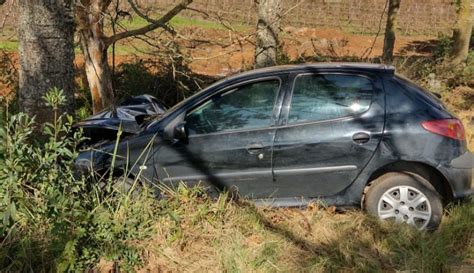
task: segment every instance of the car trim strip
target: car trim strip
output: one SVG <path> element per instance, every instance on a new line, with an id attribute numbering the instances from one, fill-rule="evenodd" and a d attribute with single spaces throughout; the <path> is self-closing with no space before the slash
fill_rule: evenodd
<path id="1" fill-rule="evenodd" d="M 259 171 L 239 172 L 235 172 L 219 173 L 212 175 L 213 177 L 218 178 L 241 178 L 238 180 L 246 180 L 251 179 L 254 177 L 272 176 L 272 172 L 269 168 L 269 170 Z M 191 180 L 204 180 L 208 177 L 205 175 L 193 175 L 189 176 L 182 176 L 163 178 L 162 180 L 165 182 L 188 181 Z"/>
<path id="2" fill-rule="evenodd" d="M 287 169 L 275 169 L 274 172 L 275 175 L 302 175 L 306 174 L 323 173 L 327 172 L 344 171 L 357 170 L 357 166 L 353 165 L 344 165 L 340 166 L 319 167 L 315 168 L 309 168 Z"/>
<path id="3" fill-rule="evenodd" d="M 345 165 L 341 166 L 334 166 L 326 167 L 310 168 L 288 169 L 278 169 L 273 171 L 274 175 L 285 175 L 308 174 L 321 173 L 339 171 L 344 171 L 357 170 L 357 166 L 353 165 Z M 238 180 L 247 180 L 255 177 L 272 176 L 272 171 L 270 170 L 265 170 L 263 171 L 235 172 L 219 173 L 212 176 L 218 178 L 241 178 Z M 182 176 L 163 178 L 162 180 L 165 182 L 169 182 L 197 180 L 204 180 L 208 177 L 205 175 L 193 175 L 189 176 Z"/>

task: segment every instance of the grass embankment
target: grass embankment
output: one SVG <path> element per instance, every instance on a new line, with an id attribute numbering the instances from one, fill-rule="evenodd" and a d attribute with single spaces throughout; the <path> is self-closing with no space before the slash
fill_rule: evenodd
<path id="1" fill-rule="evenodd" d="M 169 200 L 169 214 L 157 221 L 157 233 L 154 239 L 143 246 L 148 251 L 144 257 L 145 268 L 150 270 L 177 271 L 250 272 L 332 272 L 341 270 L 352 272 L 366 272 L 408 270 L 424 272 L 456 271 L 463 262 L 471 262 L 474 257 L 473 239 L 474 225 L 474 202 L 449 207 L 438 231 L 431 233 L 416 231 L 407 226 L 378 221 L 361 212 L 353 211 L 342 213 L 335 213 L 330 209 L 313 206 L 305 210 L 256 208 L 250 204 L 225 201 L 223 196 L 217 202 L 195 195 L 195 191 L 183 188 Z"/>

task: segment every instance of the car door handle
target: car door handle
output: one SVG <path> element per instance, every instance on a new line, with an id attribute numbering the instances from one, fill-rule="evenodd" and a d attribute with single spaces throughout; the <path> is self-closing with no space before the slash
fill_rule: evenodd
<path id="1" fill-rule="evenodd" d="M 261 144 L 251 144 L 251 145 L 247 147 L 247 151 L 251 154 L 256 154 L 262 151 L 263 149 L 263 145 Z"/>
<path id="2" fill-rule="evenodd" d="M 370 139 L 370 135 L 368 133 L 360 132 L 359 133 L 355 133 L 352 137 L 353 141 L 358 144 L 362 144 L 367 143 Z"/>

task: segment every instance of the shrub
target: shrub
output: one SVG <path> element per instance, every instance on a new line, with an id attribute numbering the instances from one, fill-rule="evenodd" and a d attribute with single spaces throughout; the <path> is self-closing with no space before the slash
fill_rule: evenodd
<path id="1" fill-rule="evenodd" d="M 6 113 L 0 129 L 0 271 L 77 271 L 93 268 L 100 258 L 110 260 L 126 269 L 131 269 L 140 263 L 141 250 L 139 242 L 152 234 L 156 202 L 146 189 L 132 201 L 131 195 L 115 193 L 110 187 L 101 188 L 83 178 L 78 178 L 73 175 L 72 164 L 78 152 L 75 148 L 82 139 L 80 133 L 71 131 L 72 117 L 58 114 L 58 108 L 65 101 L 61 90 L 54 89 L 44 97 L 53 110 L 54 122 L 43 125 L 40 129 L 43 136 L 41 141 L 36 140 L 34 128 L 40 126 L 33 119 L 22 113 L 10 116 Z"/>

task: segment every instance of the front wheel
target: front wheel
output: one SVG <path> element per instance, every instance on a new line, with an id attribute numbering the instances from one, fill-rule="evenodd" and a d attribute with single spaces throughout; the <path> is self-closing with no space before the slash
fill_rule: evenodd
<path id="1" fill-rule="evenodd" d="M 134 198 L 138 197 L 141 193 L 143 189 L 141 181 L 126 177 L 117 177 L 112 180 L 111 189 L 112 192 L 116 194 L 127 195 L 128 195 Z M 104 182 L 99 183 L 99 187 L 104 190 L 107 186 L 108 181 Z"/>
<path id="2" fill-rule="evenodd" d="M 367 211 L 383 220 L 390 219 L 409 224 L 421 230 L 425 229 L 432 230 L 437 228 L 441 221 L 443 210 L 441 199 L 439 195 L 430 183 L 423 178 L 415 174 L 409 173 L 389 173 L 380 177 L 371 183 L 365 195 L 364 202 L 364 207 Z"/>

